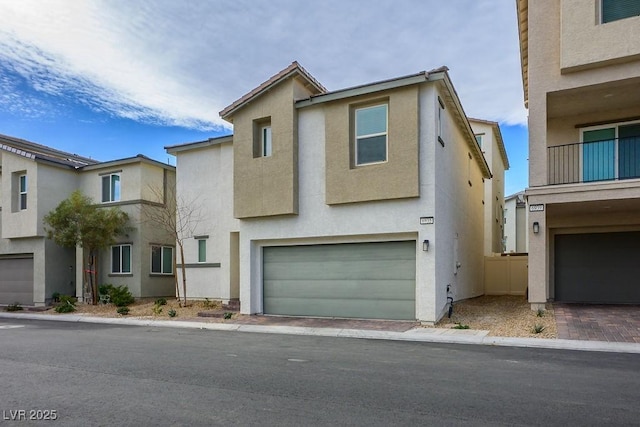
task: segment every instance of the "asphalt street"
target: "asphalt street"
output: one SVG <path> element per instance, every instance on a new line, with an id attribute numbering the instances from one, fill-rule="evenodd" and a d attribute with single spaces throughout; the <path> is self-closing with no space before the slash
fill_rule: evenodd
<path id="1" fill-rule="evenodd" d="M 260 425 L 264 426 L 357 425 L 600 425 L 637 425 L 640 414 L 640 355 L 633 354 L 391 341 L 147 327 L 0 319 L 0 425 L 138 425 Z"/>

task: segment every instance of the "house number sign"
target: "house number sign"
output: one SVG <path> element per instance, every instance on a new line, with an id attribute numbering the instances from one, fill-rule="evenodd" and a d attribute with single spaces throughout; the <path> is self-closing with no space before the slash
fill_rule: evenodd
<path id="1" fill-rule="evenodd" d="M 434 224 L 434 217 L 421 217 L 420 219 L 420 223 L 421 225 L 428 224 Z"/>
<path id="2" fill-rule="evenodd" d="M 529 206 L 529 211 L 532 212 L 537 212 L 544 211 L 544 204 L 533 204 Z"/>

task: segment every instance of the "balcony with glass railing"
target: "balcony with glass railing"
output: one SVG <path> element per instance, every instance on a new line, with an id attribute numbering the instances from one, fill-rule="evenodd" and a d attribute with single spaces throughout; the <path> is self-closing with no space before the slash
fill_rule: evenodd
<path id="1" fill-rule="evenodd" d="M 618 180 L 640 178 L 640 136 L 615 138 L 547 147 L 548 185 Z"/>

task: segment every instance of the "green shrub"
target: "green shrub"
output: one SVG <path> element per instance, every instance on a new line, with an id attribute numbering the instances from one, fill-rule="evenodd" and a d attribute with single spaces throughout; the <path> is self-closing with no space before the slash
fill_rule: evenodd
<path id="1" fill-rule="evenodd" d="M 177 314 L 176 310 L 172 308 L 168 312 L 169 317 L 173 317 L 172 318 L 177 316 Z"/>
<path id="2" fill-rule="evenodd" d="M 168 304 L 165 298 L 159 298 L 155 301 L 155 305 L 160 306 Z"/>
<path id="3" fill-rule="evenodd" d="M 542 332 L 547 328 L 543 325 L 536 324 L 533 328 L 532 331 L 534 334 L 538 334 Z"/>
<path id="4" fill-rule="evenodd" d="M 452 329 L 470 329 L 469 325 L 464 324 L 460 323 L 456 323 L 455 326 L 452 327 Z"/>
<path id="5" fill-rule="evenodd" d="M 543 309 L 538 309 L 536 315 L 538 317 L 544 317 L 545 313 L 545 310 Z"/>
<path id="6" fill-rule="evenodd" d="M 233 314 L 232 312 L 225 312 L 224 315 L 224 319 L 228 319 L 227 320 L 232 318 Z"/>
<path id="7" fill-rule="evenodd" d="M 8 312 L 12 312 L 19 311 L 23 310 L 22 306 L 17 302 L 13 303 L 15 304 L 10 304 L 6 307 L 6 311 Z"/>
<path id="8" fill-rule="evenodd" d="M 60 295 L 61 296 L 59 292 L 56 292 L 52 293 L 52 301 L 58 303 L 60 299 Z"/>
<path id="9" fill-rule="evenodd" d="M 157 305 L 155 305 L 152 310 L 156 315 L 161 313 L 163 310 L 161 306 Z"/>
<path id="10" fill-rule="evenodd" d="M 108 296 L 110 302 L 119 307 L 123 307 L 132 304 L 135 300 L 131 293 L 127 287 L 123 285 L 117 287 L 110 284 L 107 284 L 99 286 L 99 294 Z"/>
<path id="11" fill-rule="evenodd" d="M 75 304 L 77 300 L 75 297 L 64 295 L 59 296 L 59 302 L 57 306 L 53 309 L 58 313 L 70 313 L 76 311 Z"/>
<path id="12" fill-rule="evenodd" d="M 124 306 L 121 306 L 117 308 L 117 313 L 123 315 L 128 315 L 130 310 L 128 307 Z"/>

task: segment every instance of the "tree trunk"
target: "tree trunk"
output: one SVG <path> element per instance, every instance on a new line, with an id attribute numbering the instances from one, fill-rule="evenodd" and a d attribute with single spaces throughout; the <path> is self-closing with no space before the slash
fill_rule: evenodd
<path id="1" fill-rule="evenodd" d="M 174 278 L 176 297 L 178 302 L 180 302 L 180 291 L 178 278 L 177 273 L 177 258 L 178 257 L 174 256 L 173 264 Z"/>
<path id="2" fill-rule="evenodd" d="M 93 294 L 93 305 L 97 305 L 98 303 L 98 283 L 97 285 L 98 277 L 98 255 L 96 252 L 96 254 L 93 258 L 93 278 L 94 276 L 92 292 Z"/>
<path id="3" fill-rule="evenodd" d="M 179 243 L 179 244 L 181 259 L 181 264 L 182 264 L 181 268 L 182 274 L 183 290 L 184 306 L 186 307 L 187 303 L 186 288 L 186 269 L 185 264 L 184 251 L 182 242 Z"/>

